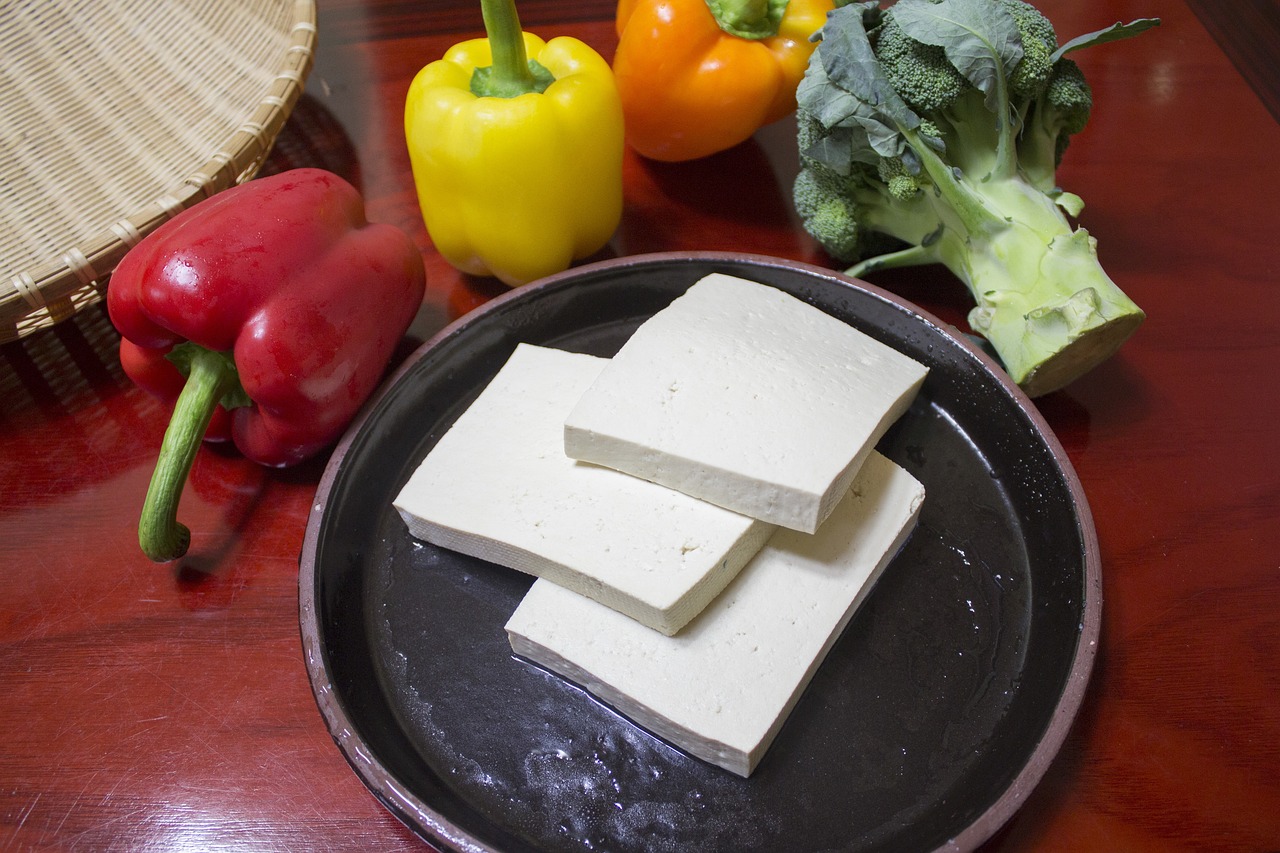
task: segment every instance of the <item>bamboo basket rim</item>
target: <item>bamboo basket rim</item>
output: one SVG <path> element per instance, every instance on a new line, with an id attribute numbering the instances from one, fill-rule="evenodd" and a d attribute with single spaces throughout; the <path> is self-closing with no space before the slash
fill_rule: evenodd
<path id="1" fill-rule="evenodd" d="M 162 12 L 146 0 L 93 0 L 52 4 L 42 0 L 19 0 L 0 9 L 0 50 L 15 58 L 0 69 L 0 114 L 6 117 L 0 141 L 0 344 L 20 339 L 75 315 L 104 298 L 109 275 L 132 246 L 181 210 L 256 175 L 301 94 L 314 62 L 317 32 L 315 0 L 249 0 L 164 4 Z M 100 211 L 92 218 L 81 212 L 90 208 Z M 108 72 L 95 63 L 116 63 Z"/>

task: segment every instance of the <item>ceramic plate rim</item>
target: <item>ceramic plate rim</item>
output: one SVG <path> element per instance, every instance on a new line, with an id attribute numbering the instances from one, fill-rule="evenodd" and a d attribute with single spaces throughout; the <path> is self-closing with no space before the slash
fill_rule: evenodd
<path id="1" fill-rule="evenodd" d="M 623 257 L 586 264 L 500 295 L 447 325 L 415 350 L 381 385 L 336 445 L 322 475 L 310 511 L 299 561 L 299 620 L 304 659 L 314 698 L 331 736 L 361 781 L 394 816 L 435 844 L 467 853 L 496 850 L 477 841 L 463 828 L 440 815 L 378 763 L 344 707 L 329 675 L 317 600 L 317 554 L 326 506 L 347 454 L 382 400 L 427 354 L 509 303 L 537 299 L 539 294 L 579 277 L 643 264 L 662 265 L 685 262 L 757 265 L 786 269 L 844 283 L 897 306 L 958 343 L 995 376 L 1023 415 L 1031 422 L 1054 459 L 1072 500 L 1082 546 L 1084 598 L 1080 632 L 1071 667 L 1049 721 L 1026 762 L 996 800 L 939 850 L 972 850 L 993 836 L 1024 803 L 1058 753 L 1083 703 L 1099 645 L 1102 601 L 1100 553 L 1093 521 L 1081 482 L 1060 442 L 1031 400 L 1005 374 L 999 364 L 980 347 L 925 310 L 880 287 L 815 265 L 776 257 L 736 252 L 664 252 Z"/>

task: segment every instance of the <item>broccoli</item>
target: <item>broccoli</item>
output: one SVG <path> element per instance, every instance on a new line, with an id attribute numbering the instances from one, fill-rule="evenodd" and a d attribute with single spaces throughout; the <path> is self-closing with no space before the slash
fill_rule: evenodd
<path id="1" fill-rule="evenodd" d="M 989 341 L 1013 379 L 1033 397 L 1061 388 L 1113 354 L 1146 316 L 1109 278 L 1097 260 L 1095 239 L 1067 219 L 1080 215 L 1082 199 L 1057 187 L 1054 176 L 1072 135 L 1083 129 L 1092 106 L 1092 94 L 1078 66 L 1064 54 L 1083 47 L 1129 37 L 1160 23 L 1156 18 L 1121 24 L 1059 44 L 1050 21 L 1023 0 L 901 0 L 886 10 L 871 0 L 845 5 L 829 15 L 796 96 L 800 169 L 794 188 L 794 203 L 807 231 L 838 261 L 856 264 L 847 271 L 853 277 L 892 267 L 941 262 L 968 286 L 976 301 L 969 325 Z"/>

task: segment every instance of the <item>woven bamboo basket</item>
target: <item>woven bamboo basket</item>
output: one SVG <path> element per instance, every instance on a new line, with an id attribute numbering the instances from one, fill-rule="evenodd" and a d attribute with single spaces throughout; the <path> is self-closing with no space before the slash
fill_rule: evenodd
<path id="1" fill-rule="evenodd" d="M 300 95 L 313 63 L 316 34 L 315 0 L 0 0 L 0 344 L 17 339 L 67 318 L 103 298 L 110 273 L 133 244 L 177 213 L 256 174 Z"/>

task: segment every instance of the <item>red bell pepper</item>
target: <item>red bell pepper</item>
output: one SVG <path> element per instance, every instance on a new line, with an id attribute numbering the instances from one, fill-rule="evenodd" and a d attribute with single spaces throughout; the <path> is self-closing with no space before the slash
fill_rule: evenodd
<path id="1" fill-rule="evenodd" d="M 359 192 L 338 176 L 320 169 L 298 169 L 247 182 L 216 195 L 173 217 L 128 252 L 112 276 L 106 297 L 110 316 L 121 335 L 120 358 L 126 373 L 139 385 L 162 399 L 176 401 L 143 509 L 138 536 L 144 552 L 156 562 L 180 558 L 189 544 L 190 532 L 176 520 L 177 504 L 201 439 L 230 440 L 247 458 L 266 466 L 288 466 L 312 457 L 337 439 L 381 380 L 395 348 L 421 305 L 426 281 L 421 254 L 406 233 L 388 224 L 368 224 Z"/>

